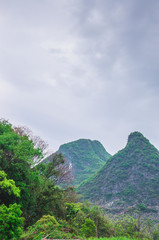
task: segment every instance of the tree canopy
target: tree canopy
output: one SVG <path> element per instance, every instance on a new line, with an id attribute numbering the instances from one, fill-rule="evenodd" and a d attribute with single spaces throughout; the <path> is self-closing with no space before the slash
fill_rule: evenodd
<path id="1" fill-rule="evenodd" d="M 62 172 L 60 167 L 65 161 L 61 154 L 55 155 L 50 163 L 44 163 L 36 164 L 43 159 L 43 155 L 46 148 L 44 141 L 37 137 L 35 138 L 30 132 L 27 128 L 19 127 L 14 127 L 8 122 L 3 119 L 0 123 L 0 167 L 1 179 L 4 180 L 0 182 L 1 189 L 6 190 L 8 185 L 8 194 L 11 194 L 14 190 L 18 195 L 18 191 L 16 187 L 18 187 L 21 196 L 18 200 L 16 193 L 14 196 L 14 201 L 21 205 L 24 218 L 25 218 L 25 224 L 34 222 L 39 219 L 42 215 L 50 212 L 51 210 L 58 214 L 63 211 L 63 190 L 56 186 L 56 181 Z M 5 194 L 6 204 L 10 204 L 9 195 L 7 198 L 5 190 L 3 191 L 3 197 Z M 9 180 L 6 179 L 6 173 Z"/>

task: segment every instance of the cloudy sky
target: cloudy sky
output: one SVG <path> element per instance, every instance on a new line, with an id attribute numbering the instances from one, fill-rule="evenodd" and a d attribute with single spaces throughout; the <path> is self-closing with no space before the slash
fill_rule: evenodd
<path id="1" fill-rule="evenodd" d="M 140 131 L 159 149 L 159 26 L 159 0 L 153 0 L 35 0 L 0 0 L 0 117 L 8 120 L 15 125 L 25 125 L 32 129 L 34 133 L 40 136 L 49 143 L 50 147 L 54 152 L 61 144 L 81 138 L 98 139 L 110 154 L 115 153 L 126 145 L 128 135 L 133 131 Z"/>

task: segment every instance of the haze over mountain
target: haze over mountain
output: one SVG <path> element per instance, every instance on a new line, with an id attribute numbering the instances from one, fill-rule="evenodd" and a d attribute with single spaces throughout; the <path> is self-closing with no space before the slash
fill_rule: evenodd
<path id="1" fill-rule="evenodd" d="M 62 153 L 65 158 L 70 162 L 72 169 L 72 173 L 74 177 L 74 181 L 73 184 L 77 185 L 81 183 L 83 180 L 87 179 L 93 174 L 99 170 L 106 162 L 107 160 L 111 155 L 108 153 L 100 142 L 96 140 L 93 141 L 88 139 L 79 139 L 79 140 L 71 142 L 61 145 L 57 153 Z M 47 159 L 51 159 L 52 154 L 49 158 Z"/>
<path id="2" fill-rule="evenodd" d="M 144 204 L 148 206 L 154 206 L 158 204 L 159 198 L 159 152 L 140 132 L 134 132 L 129 135 L 127 144 L 125 148 L 113 156 L 109 158 L 105 165 L 99 172 L 89 179 L 82 184 L 79 188 L 80 193 L 83 194 L 84 198 L 102 206 L 108 207 L 126 206 Z"/>

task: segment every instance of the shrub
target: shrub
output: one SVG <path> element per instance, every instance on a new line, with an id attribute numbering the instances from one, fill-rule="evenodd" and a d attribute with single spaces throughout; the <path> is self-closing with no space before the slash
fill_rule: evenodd
<path id="1" fill-rule="evenodd" d="M 82 225 L 81 232 L 84 236 L 88 238 L 88 237 L 92 237 L 96 235 L 96 227 L 94 221 L 89 218 L 86 218 L 85 221 L 86 222 Z"/>
<path id="2" fill-rule="evenodd" d="M 23 234 L 21 240 L 25 239 L 26 240 L 40 240 L 45 237 L 47 236 L 47 237 L 55 239 L 69 239 L 73 237 L 74 235 L 74 233 L 72 229 L 71 228 L 69 229 L 67 222 L 60 220 L 60 225 L 57 221 L 54 216 L 46 215 L 43 216 L 43 217 L 36 222 L 33 226 L 29 227 L 27 232 Z"/>
<path id="3" fill-rule="evenodd" d="M 58 223 L 54 216 L 46 215 L 43 216 L 43 217 L 36 222 L 36 225 L 50 224 L 54 225 L 58 225 Z"/>

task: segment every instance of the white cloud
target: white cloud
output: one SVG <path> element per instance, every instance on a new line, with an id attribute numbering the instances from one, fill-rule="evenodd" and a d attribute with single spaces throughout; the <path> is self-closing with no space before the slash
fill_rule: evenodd
<path id="1" fill-rule="evenodd" d="M 158 75 L 158 64 L 159 60 L 158 41 L 159 35 L 158 26 L 159 22 L 157 10 L 159 3 L 154 0 L 150 2 L 143 0 L 139 2 L 135 0 L 121 2 L 109 0 L 91 0 L 86 1 L 82 0 L 36 1 L 14 1 L 0 2 L 0 32 L 1 36 L 0 43 L 0 98 L 1 114 L 11 121 L 29 126 L 43 137 L 48 139 L 55 151 L 61 143 L 80 138 L 90 138 L 100 140 L 111 153 L 115 152 L 124 146 L 128 134 L 132 131 L 139 130 L 159 148 L 159 138 L 158 125 L 159 115 L 157 110 L 159 101 L 158 92 L 159 88 Z"/>

